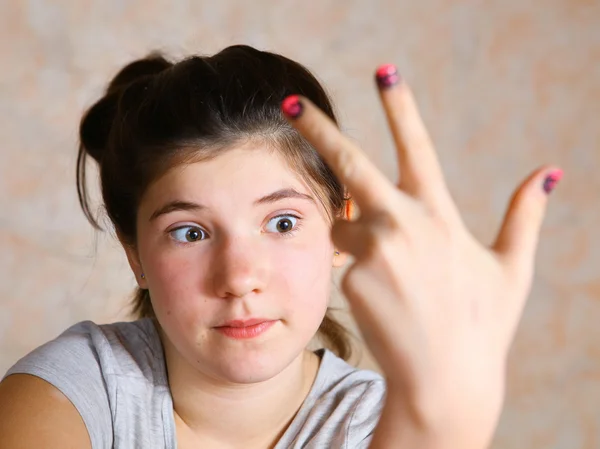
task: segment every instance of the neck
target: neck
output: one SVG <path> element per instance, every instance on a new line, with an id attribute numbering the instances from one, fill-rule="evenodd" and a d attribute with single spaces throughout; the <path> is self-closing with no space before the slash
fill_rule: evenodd
<path id="1" fill-rule="evenodd" d="M 320 361 L 317 355 L 309 351 L 304 351 L 288 366 L 276 376 L 265 381 L 251 384 L 226 384 L 205 376 L 182 359 L 163 334 L 164 346 L 178 440 L 193 442 L 194 446 L 211 447 L 274 447 L 289 425 L 308 394 L 316 376 Z"/>

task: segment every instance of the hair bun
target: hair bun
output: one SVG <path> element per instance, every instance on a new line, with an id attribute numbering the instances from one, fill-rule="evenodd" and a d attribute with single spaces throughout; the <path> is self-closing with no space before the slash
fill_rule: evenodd
<path id="1" fill-rule="evenodd" d="M 106 147 L 112 124 L 115 118 L 120 98 L 125 89 L 133 83 L 149 76 L 156 75 L 174 65 L 158 53 L 153 53 L 144 58 L 131 62 L 120 70 L 111 81 L 104 96 L 89 109 L 82 119 L 79 131 L 81 144 L 87 153 L 99 163 Z"/>
<path id="2" fill-rule="evenodd" d="M 156 75 L 174 65 L 158 53 L 152 53 L 145 58 L 131 62 L 119 71 L 111 81 L 107 90 L 107 93 L 112 93 L 116 91 L 120 91 L 131 83 L 147 76 Z"/>

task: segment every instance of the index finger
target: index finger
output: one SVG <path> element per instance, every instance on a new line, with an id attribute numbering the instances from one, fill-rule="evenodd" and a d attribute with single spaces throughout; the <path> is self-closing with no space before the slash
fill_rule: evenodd
<path id="1" fill-rule="evenodd" d="M 393 191 L 399 192 L 368 158 L 365 153 L 344 136 L 334 122 L 308 99 L 297 95 L 293 95 L 286 98 L 282 104 L 282 110 L 290 122 L 307 140 L 319 153 L 339 179 L 349 190 L 362 213 L 369 211 L 381 211 L 389 201 Z"/>

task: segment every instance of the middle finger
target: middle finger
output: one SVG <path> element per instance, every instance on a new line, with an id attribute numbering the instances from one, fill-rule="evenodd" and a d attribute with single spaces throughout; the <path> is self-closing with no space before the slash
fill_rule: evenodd
<path id="1" fill-rule="evenodd" d="M 397 150 L 400 176 L 399 187 L 412 196 L 420 199 L 436 209 L 445 209 L 450 205 L 451 201 L 435 149 L 420 115 L 415 100 L 409 87 L 400 77 L 395 66 L 389 64 L 380 67 L 377 71 L 376 78 L 381 99 Z"/>

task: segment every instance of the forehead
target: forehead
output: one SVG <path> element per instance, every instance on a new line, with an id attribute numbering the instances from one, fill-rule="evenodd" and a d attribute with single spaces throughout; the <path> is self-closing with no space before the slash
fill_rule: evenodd
<path id="1" fill-rule="evenodd" d="M 225 150 L 216 157 L 208 160 L 177 165 L 169 170 L 149 187 L 144 197 L 152 202 L 159 201 L 176 196 L 198 194 L 204 197 L 209 196 L 221 197 L 235 195 L 232 199 L 242 200 L 247 197 L 256 197 L 283 187 L 292 187 L 303 193 L 311 193 L 310 189 L 300 175 L 294 171 L 279 151 L 274 151 L 264 146 L 253 144 L 241 146 Z"/>

